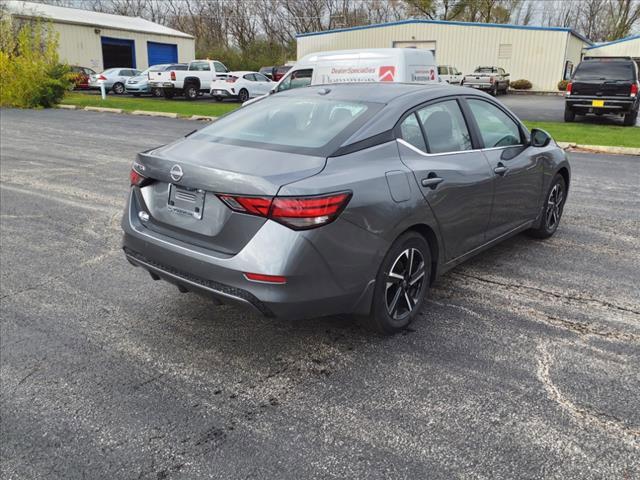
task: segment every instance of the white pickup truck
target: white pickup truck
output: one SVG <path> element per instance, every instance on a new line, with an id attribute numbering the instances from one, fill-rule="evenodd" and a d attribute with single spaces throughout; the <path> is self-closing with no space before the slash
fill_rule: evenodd
<path id="1" fill-rule="evenodd" d="M 187 99 L 192 100 L 196 99 L 199 94 L 210 91 L 212 82 L 227 77 L 228 70 L 225 65 L 216 60 L 194 60 L 188 64 L 188 70 L 173 70 L 161 72 L 154 72 L 149 76 L 150 84 L 150 88 L 158 88 L 162 90 L 164 97 L 170 99 L 177 95 L 184 95 Z"/>

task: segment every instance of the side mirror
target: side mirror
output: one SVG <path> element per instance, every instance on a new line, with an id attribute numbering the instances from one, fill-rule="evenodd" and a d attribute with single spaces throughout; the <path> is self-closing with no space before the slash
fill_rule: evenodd
<path id="1" fill-rule="evenodd" d="M 532 129 L 531 134 L 530 145 L 534 147 L 544 147 L 548 146 L 552 139 L 550 135 L 546 131 L 539 129 Z"/>

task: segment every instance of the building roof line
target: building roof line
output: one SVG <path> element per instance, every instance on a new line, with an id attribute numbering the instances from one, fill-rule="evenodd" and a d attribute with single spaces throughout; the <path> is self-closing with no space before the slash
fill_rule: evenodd
<path id="1" fill-rule="evenodd" d="M 5 4 L 10 15 L 23 18 L 41 18 L 58 23 L 87 26 L 165 36 L 189 39 L 195 38 L 191 35 L 139 17 L 125 16 L 61 6 L 29 2 L 22 0 L 8 0 Z"/>
<path id="2" fill-rule="evenodd" d="M 413 19 L 408 19 L 399 21 L 373 24 L 353 27 L 341 28 L 317 32 L 301 33 L 296 33 L 296 38 L 359 30 L 407 24 L 436 24 L 466 26 L 487 27 L 529 30 L 556 31 L 568 32 L 589 45 L 594 45 L 591 41 L 571 28 L 565 27 L 547 27 L 527 25 L 500 24 L 496 23 L 483 23 L 456 21 L 435 20 Z"/>
<path id="3" fill-rule="evenodd" d="M 593 44 L 592 46 L 585 48 L 585 50 L 589 50 L 603 47 L 611 45 L 625 42 L 637 39 L 640 39 L 640 34 L 635 34 L 637 35 L 633 35 L 629 36 L 616 40 L 603 43 L 599 44 Z"/>

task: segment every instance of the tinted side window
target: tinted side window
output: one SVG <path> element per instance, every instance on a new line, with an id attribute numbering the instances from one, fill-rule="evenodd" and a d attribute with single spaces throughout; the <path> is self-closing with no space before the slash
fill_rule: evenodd
<path id="1" fill-rule="evenodd" d="M 425 151 L 427 150 L 423 135 L 419 124 L 415 114 L 411 114 L 400 125 L 401 136 L 404 140 L 420 150 Z"/>
<path id="2" fill-rule="evenodd" d="M 496 106 L 483 100 L 469 99 L 468 103 L 478 126 L 485 148 L 502 147 L 522 144 L 519 126 L 509 116 Z"/>
<path id="3" fill-rule="evenodd" d="M 312 78 L 313 69 L 307 69 L 295 71 L 282 82 L 279 87 L 278 91 L 288 90 L 287 89 L 303 87 L 310 85 Z"/>
<path id="4" fill-rule="evenodd" d="M 268 82 L 269 80 L 267 77 L 259 73 L 255 74 L 254 75 L 256 81 L 264 82 Z"/>
<path id="5" fill-rule="evenodd" d="M 440 75 L 444 75 L 448 73 L 447 70 L 447 68 L 443 66 L 438 66 L 438 74 Z"/>
<path id="6" fill-rule="evenodd" d="M 470 135 L 463 116 L 457 101 L 453 100 L 449 100 L 424 107 L 417 112 L 424 129 L 430 153 L 441 153 L 463 151 L 472 149 L 472 144 Z"/>
<path id="7" fill-rule="evenodd" d="M 221 73 L 225 73 L 228 71 L 227 69 L 222 63 L 218 62 L 214 62 L 214 67 L 216 72 Z"/>

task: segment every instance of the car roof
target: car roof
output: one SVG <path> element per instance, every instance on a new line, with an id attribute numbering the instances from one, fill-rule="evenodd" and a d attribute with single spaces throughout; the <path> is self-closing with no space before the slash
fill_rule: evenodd
<path id="1" fill-rule="evenodd" d="M 398 103 L 413 105 L 417 103 L 425 102 L 442 96 L 468 93 L 477 91 L 457 86 L 453 86 L 445 83 L 421 84 L 416 84 L 393 82 L 364 82 L 360 83 L 325 84 L 287 90 L 278 93 L 278 96 L 289 96 L 293 97 L 323 95 L 329 99 L 358 101 L 368 103 L 381 103 L 385 104 Z"/>

